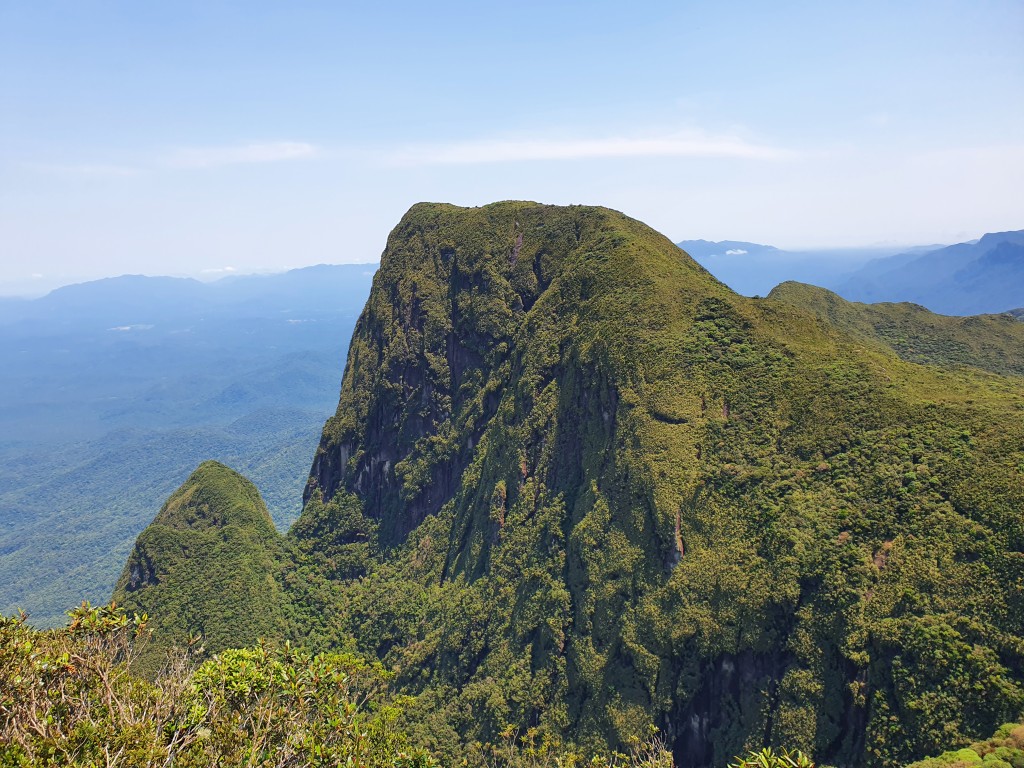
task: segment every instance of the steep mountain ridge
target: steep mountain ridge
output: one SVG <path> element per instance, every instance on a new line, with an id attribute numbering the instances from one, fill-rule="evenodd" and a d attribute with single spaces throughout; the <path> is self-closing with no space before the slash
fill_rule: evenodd
<path id="1" fill-rule="evenodd" d="M 887 301 L 908 301 L 924 305 L 934 312 L 953 315 L 968 315 L 986 312 L 1002 312 L 1021 305 L 1024 294 L 1024 230 L 984 234 L 978 241 L 953 245 L 912 256 L 900 255 L 870 263 L 831 288 L 848 300 L 872 302 Z"/>
<path id="2" fill-rule="evenodd" d="M 998 374 L 1024 375 L 1024 326 L 1014 320 L 1012 313 L 959 317 L 937 315 L 918 305 L 909 303 L 862 304 L 848 301 L 826 289 L 787 281 L 776 287 L 768 296 L 768 300 L 781 301 L 810 311 L 823 321 L 860 339 L 882 343 L 908 362 L 942 365 L 970 365 Z"/>
<path id="3" fill-rule="evenodd" d="M 834 766 L 893 766 L 991 731 L 1024 709 L 1024 523 L 1024 388 L 1015 366 L 1014 331 L 982 318 L 977 334 L 1004 333 L 993 349 L 978 341 L 957 360 L 948 343 L 967 329 L 908 309 L 906 348 L 857 306 L 790 286 L 766 301 L 737 296 L 653 229 L 609 209 L 507 202 L 471 209 L 439 204 L 415 205 L 392 232 L 352 339 L 336 415 L 327 422 L 313 461 L 302 515 L 291 530 L 277 575 L 286 595 L 287 635 L 318 648 L 343 647 L 384 661 L 405 699 L 404 724 L 415 738 L 449 761 L 486 762 L 479 744 L 499 743 L 510 727 L 598 751 L 625 748 L 657 728 L 680 765 L 719 766 L 741 752 L 768 744 L 797 747 Z M 917 360 L 918 338 L 928 340 L 928 363 Z"/>
<path id="4" fill-rule="evenodd" d="M 401 670 L 398 683 L 419 696 L 434 733 L 451 727 L 461 738 L 494 740 L 506 722 L 523 723 L 592 743 L 626 744 L 657 724 L 683 764 L 716 765 L 748 746 L 793 743 L 834 764 L 889 764 L 931 749 L 942 729 L 984 733 L 1021 705 L 1020 609 L 1011 593 L 1019 573 L 1022 437 L 1019 428 L 1021 380 L 903 363 L 883 345 L 866 343 L 785 302 L 748 300 L 733 294 L 656 232 L 611 210 L 504 203 L 477 209 L 416 205 L 393 232 L 352 343 L 337 415 L 327 423 L 313 466 L 306 502 L 322 536 L 339 509 L 356 510 L 377 525 L 387 562 L 345 593 L 338 626 Z M 978 697 L 960 707 L 956 680 L 971 663 Z M 976 662 L 937 663 L 972 646 L 984 650 Z"/>
<path id="5" fill-rule="evenodd" d="M 593 364 L 594 356 L 613 353 L 600 339 L 601 331 L 617 337 L 674 313 L 666 308 L 689 298 L 659 284 L 655 275 L 636 273 L 648 292 L 645 297 L 614 283 L 615 270 L 629 270 L 643 265 L 629 250 L 636 242 L 636 222 L 589 208 L 568 209 L 512 204 L 473 211 L 443 206 L 415 206 L 391 236 L 371 297 L 355 333 L 337 415 L 327 424 L 306 497 L 318 487 L 328 500 L 339 486 L 368 496 L 367 507 L 381 511 L 386 544 L 396 543 L 451 496 L 456 481 L 468 465 L 514 369 L 540 366 L 529 347 L 545 333 L 557 336 L 546 343 L 545 355 L 559 355 L 559 345 L 573 344 L 573 364 Z M 723 295 L 729 292 L 693 262 L 664 249 L 657 255 L 663 268 L 684 267 Z M 626 309 L 644 302 L 661 303 L 661 313 L 608 311 L 621 301 Z M 591 261 L 614 253 L 622 261 L 614 270 L 595 268 Z M 615 327 L 586 328 L 590 315 Z M 426 432 L 436 429 L 443 433 L 420 443 Z M 409 517 L 403 520 L 393 517 L 400 505 Z M 563 316 L 568 324 L 556 328 Z"/>

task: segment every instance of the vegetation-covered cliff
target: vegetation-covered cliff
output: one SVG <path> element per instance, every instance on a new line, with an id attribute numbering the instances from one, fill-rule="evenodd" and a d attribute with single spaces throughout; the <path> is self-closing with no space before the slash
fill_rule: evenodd
<path id="1" fill-rule="evenodd" d="M 314 649 L 345 648 L 379 660 L 393 671 L 406 732 L 443 759 L 483 760 L 480 744 L 497 743 L 511 731 L 598 751 L 630 745 L 658 730 L 680 766 L 723 766 L 735 755 L 770 744 L 798 748 L 833 766 L 896 766 L 991 733 L 1024 709 L 1024 408 L 1018 325 L 997 319 L 950 322 L 911 308 L 867 310 L 795 286 L 760 301 L 736 295 L 653 230 L 612 210 L 509 202 L 474 209 L 428 204 L 414 206 L 393 231 L 351 343 L 337 413 L 325 426 L 307 485 L 304 510 L 276 561 L 262 544 L 253 550 L 279 578 L 267 575 L 268 596 L 281 584 L 288 626 L 276 639 L 300 638 Z"/>
<path id="2" fill-rule="evenodd" d="M 343 592 L 336 632 L 399 669 L 399 684 L 422 700 L 423 717 L 468 739 L 493 739 L 509 722 L 592 743 L 624 744 L 658 726 L 683 764 L 717 765 L 746 748 L 770 742 L 795 745 L 832 764 L 893 764 L 938 749 L 954 734 L 979 736 L 1017 714 L 1024 704 L 1022 642 L 1024 389 L 1018 376 L 1000 377 L 969 364 L 1019 375 L 1019 346 L 1006 360 L 980 341 L 957 358 L 957 329 L 930 320 L 931 362 L 964 363 L 961 367 L 927 367 L 902 360 L 876 328 L 827 323 L 811 311 L 779 300 L 749 300 L 730 292 L 660 235 L 613 210 L 506 203 L 470 210 L 441 205 L 416 205 L 393 232 L 352 342 L 337 415 L 328 422 L 313 467 L 305 520 L 318 519 L 317 542 L 330 540 L 332 509 L 358 510 L 378 527 L 384 563 Z"/>

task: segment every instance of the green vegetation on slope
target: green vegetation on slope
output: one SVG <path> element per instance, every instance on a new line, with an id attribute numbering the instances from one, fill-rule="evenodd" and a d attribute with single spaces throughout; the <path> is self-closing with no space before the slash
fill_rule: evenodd
<path id="1" fill-rule="evenodd" d="M 108 599 L 135 539 L 165 499 L 203 459 L 216 459 L 238 469 L 258 486 L 279 529 L 285 531 L 298 516 L 311 454 L 325 418 L 334 410 L 347 341 L 367 296 L 375 264 L 312 267 L 276 275 L 232 277 L 206 285 L 183 279 L 129 276 L 63 288 L 39 300 L 0 303 L 0 589 L 0 613 L 25 610 L 36 627 L 62 624 L 67 605 Z"/>
<path id="2" fill-rule="evenodd" d="M 301 512 L 301 496 L 311 452 L 324 417 L 314 410 L 260 409 L 227 425 L 173 430 L 120 430 L 85 444 L 67 444 L 23 456 L 13 467 L 8 463 L 9 482 L 0 479 L 0 585 L 0 613 L 25 609 L 34 626 L 47 627 L 63 624 L 66 606 L 110 595 L 136 538 L 165 500 L 202 460 L 212 457 L 237 468 L 258 486 L 278 527 L 284 531 Z"/>
<path id="3" fill-rule="evenodd" d="M 121 584 L 147 584 L 124 598 L 165 621 L 163 636 L 181 642 L 189 631 L 204 630 L 215 649 L 252 642 L 223 619 L 253 599 L 247 625 L 275 642 L 301 637 L 315 652 L 341 649 L 380 661 L 392 672 L 391 693 L 403 696 L 398 726 L 442 761 L 482 765 L 511 732 L 557 752 L 608 753 L 660 734 L 679 766 L 725 766 L 735 756 L 771 746 L 798 749 L 825 765 L 896 766 L 992 732 L 1024 709 L 1024 388 L 1016 370 L 1013 330 L 985 345 L 995 322 L 976 325 L 979 343 L 957 352 L 963 329 L 930 317 L 914 315 L 900 326 L 901 354 L 911 359 L 923 349 L 940 366 L 904 361 L 855 307 L 839 305 L 843 321 L 824 319 L 799 302 L 738 297 L 652 229 L 608 209 L 505 203 L 470 210 L 445 205 L 416 205 L 392 232 L 371 295 L 355 329 L 336 415 L 325 426 L 306 491 L 305 509 L 286 539 L 276 537 L 241 479 L 203 466 L 142 537 Z M 219 508 L 246 509 L 253 531 L 247 540 L 225 534 L 233 516 Z"/>
<path id="4" fill-rule="evenodd" d="M 292 646 L 228 649 L 204 661 L 182 649 L 171 650 L 153 679 L 139 679 L 133 666 L 151 636 L 149 617 L 130 614 L 117 605 L 95 606 L 85 603 L 68 613 L 69 625 L 59 630 L 35 631 L 20 617 L 0 617 L 0 766 L 209 766 L 389 766 L 393 768 L 431 768 L 438 763 L 396 726 L 407 700 L 387 694 L 388 671 L 347 653 L 313 654 Z M 656 738 L 634 746 L 629 753 L 586 759 L 577 752 L 555 751 L 531 731 L 521 736 L 511 730 L 487 754 L 488 765 L 498 768 L 672 768 L 671 756 Z M 990 768 L 1020 768 L 1024 763 L 1024 724 L 1011 723 L 1001 726 L 991 738 L 914 764 L 911 768 L 959 768 L 982 764 Z M 814 762 L 798 751 L 763 749 L 731 762 L 729 768 L 814 768 Z"/>
<path id="5" fill-rule="evenodd" d="M 682 764 L 715 765 L 768 743 L 793 745 L 830 764 L 896 765 L 958 740 L 968 740 L 1017 715 L 1024 704 L 1022 509 L 1024 502 L 1024 398 L 1020 379 L 964 368 L 945 370 L 904 363 L 887 348 L 779 300 L 753 301 L 734 295 L 650 228 L 606 209 L 507 203 L 474 209 L 419 204 L 394 229 L 352 342 L 337 415 L 326 424 L 307 493 L 315 526 L 299 520 L 299 543 L 315 550 L 305 530 L 330 538 L 330 507 L 375 521 L 384 561 L 363 578 L 329 588 L 314 561 L 296 571 L 319 601 L 323 642 L 349 643 L 398 670 L 398 688 L 414 697 L 409 721 L 444 755 L 456 757 L 461 743 L 494 742 L 509 723 L 536 727 L 548 737 L 599 746 L 623 745 L 658 726 Z"/>
<path id="6" fill-rule="evenodd" d="M 973 743 L 969 746 L 949 750 L 936 757 L 930 757 L 912 764 L 911 768 L 968 768 L 973 765 L 982 768 L 1024 768 L 1024 722 L 1004 723 L 991 738 Z"/>
<path id="7" fill-rule="evenodd" d="M 436 765 L 422 750 L 410 750 L 403 735 L 393 728 L 394 711 L 383 691 L 384 670 L 342 653 L 313 655 L 289 647 L 273 650 L 263 647 L 227 650 L 201 663 L 187 656 L 175 655 L 152 682 L 135 677 L 132 666 L 149 633 L 144 617 L 129 615 L 113 606 L 98 608 L 86 604 L 72 612 L 69 628 L 45 632 L 33 631 L 20 620 L 0 618 L 0 765 L 7 766 L 229 766 L 339 766 L 426 768 Z"/>
<path id="8" fill-rule="evenodd" d="M 955 317 L 937 315 L 916 304 L 862 304 L 847 301 L 836 294 L 818 287 L 786 281 L 769 293 L 768 299 L 783 302 L 810 311 L 830 326 L 840 329 L 859 339 L 886 345 L 906 361 L 944 366 L 969 365 L 1000 374 L 1024 375 L 1024 325 L 1014 321 L 1010 314 Z"/>
<path id="9" fill-rule="evenodd" d="M 222 464 L 210 461 L 202 463 L 182 486 L 169 498 L 151 524 L 139 535 L 115 590 L 115 599 L 130 610 L 152 615 L 155 640 L 140 661 L 142 668 L 153 671 L 171 645 L 187 645 L 192 635 L 202 636 L 203 645 L 210 652 L 251 645 L 263 638 L 281 638 L 285 632 L 285 604 L 277 578 L 284 549 L 257 489 L 249 481 Z"/>
<path id="10" fill-rule="evenodd" d="M 40 632 L 27 627 L 22 618 L 0 618 L 0 765 L 13 768 L 53 766 L 124 768 L 204 767 L 243 768 L 436 768 L 437 762 L 415 745 L 394 725 L 404 703 L 386 692 L 387 671 L 349 654 L 311 654 L 287 645 L 274 651 L 264 646 L 226 650 L 202 662 L 186 654 L 173 654 L 152 681 L 136 677 L 132 664 L 150 636 L 146 619 L 112 606 L 94 607 L 86 603 L 70 613 L 70 625 L 65 629 Z M 552 753 L 543 745 L 523 746 L 512 737 L 490 755 L 489 765 L 504 768 L 671 768 L 668 756 L 654 744 L 633 750 L 632 754 L 585 761 L 579 754 Z"/>

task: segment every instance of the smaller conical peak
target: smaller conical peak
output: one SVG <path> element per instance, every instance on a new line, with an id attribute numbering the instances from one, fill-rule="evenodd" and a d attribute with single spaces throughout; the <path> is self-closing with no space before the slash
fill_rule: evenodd
<path id="1" fill-rule="evenodd" d="M 216 461 L 204 461 L 167 500 L 152 523 L 178 529 L 190 529 L 197 530 L 237 525 L 274 532 L 274 527 L 268 511 L 256 487 L 247 479 L 232 469 Z"/>

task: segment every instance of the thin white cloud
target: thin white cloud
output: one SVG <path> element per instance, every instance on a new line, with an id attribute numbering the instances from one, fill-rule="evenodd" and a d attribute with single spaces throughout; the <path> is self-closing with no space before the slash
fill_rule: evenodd
<path id="1" fill-rule="evenodd" d="M 736 255 L 744 255 L 748 253 L 748 251 L 744 249 L 730 249 L 725 251 L 725 255 L 729 256 Z"/>
<path id="2" fill-rule="evenodd" d="M 276 142 L 250 143 L 236 146 L 204 147 L 188 147 L 178 149 L 167 158 L 167 164 L 181 168 L 205 168 L 228 165 L 268 163 L 309 158 L 318 154 L 318 148 L 311 144 L 302 142 L 280 141 Z"/>
<path id="3" fill-rule="evenodd" d="M 256 142 L 231 146 L 182 147 L 160 157 L 154 157 L 135 166 L 100 163 L 54 164 L 26 163 L 26 167 L 47 173 L 101 177 L 124 177 L 133 176 L 162 167 L 167 168 L 208 168 L 228 165 L 268 163 L 309 158 L 320 154 L 320 149 L 314 145 L 303 142 L 280 141 L 276 142 Z"/>
<path id="4" fill-rule="evenodd" d="M 930 167 L 934 164 L 947 165 L 961 164 L 965 167 L 974 167 L 979 163 L 998 163 L 1009 167 L 1024 168 L 1024 144 L 1004 144 L 1002 145 L 958 147 L 923 151 L 910 156 L 911 160 L 917 164 Z"/>
<path id="5" fill-rule="evenodd" d="M 615 137 L 591 139 L 542 140 L 477 140 L 455 143 L 409 146 L 387 154 L 385 158 L 388 164 L 401 166 L 475 164 L 546 160 L 569 160 L 607 158 L 682 157 L 703 158 L 710 157 L 764 160 L 781 160 L 795 157 L 796 153 L 790 150 L 751 142 L 735 136 L 715 136 L 703 134 L 674 134 L 660 137 Z"/>
<path id="6" fill-rule="evenodd" d="M 236 268 L 232 266 L 226 266 L 222 267 L 201 269 L 201 274 L 221 274 L 232 273 L 236 271 Z"/>
<path id="7" fill-rule="evenodd" d="M 32 164 L 28 166 L 44 172 L 59 174 L 89 176 L 124 177 L 137 175 L 141 169 L 137 167 L 98 163 L 81 163 L 79 164 Z"/>

